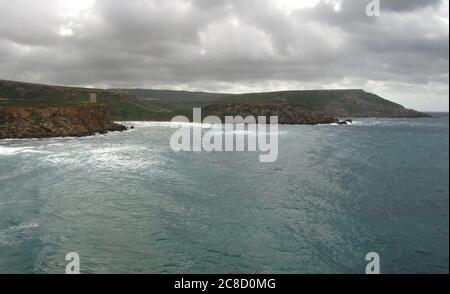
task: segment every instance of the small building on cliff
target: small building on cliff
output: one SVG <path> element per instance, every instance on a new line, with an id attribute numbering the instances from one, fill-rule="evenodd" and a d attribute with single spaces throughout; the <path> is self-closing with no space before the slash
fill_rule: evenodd
<path id="1" fill-rule="evenodd" d="M 90 96 L 90 103 L 92 104 L 96 104 L 97 102 L 97 97 L 96 93 L 91 93 Z"/>

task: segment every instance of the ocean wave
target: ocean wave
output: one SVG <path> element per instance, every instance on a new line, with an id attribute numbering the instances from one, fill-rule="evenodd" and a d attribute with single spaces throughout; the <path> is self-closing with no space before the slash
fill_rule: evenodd
<path id="1" fill-rule="evenodd" d="M 214 131 L 214 133 L 218 134 L 222 134 L 229 135 L 229 134 L 238 135 L 259 136 L 276 135 L 284 135 L 289 133 L 286 131 L 273 131 L 267 130 L 269 131 L 261 130 L 257 131 L 241 130 L 226 131 L 222 130 Z"/>
<path id="2" fill-rule="evenodd" d="M 31 147 L 12 147 L 0 146 L 0 157 L 1 155 L 6 156 L 8 156 L 20 154 L 29 153 L 44 153 L 44 151 L 40 150 L 36 150 L 35 148 Z"/>
<path id="3" fill-rule="evenodd" d="M 185 126 L 190 127 L 195 127 L 210 128 L 214 126 L 212 124 L 196 123 L 174 122 L 156 122 L 148 121 L 144 122 L 140 121 L 136 122 L 130 121 L 126 121 L 128 122 L 117 122 L 117 123 L 130 127 L 132 126 L 136 128 L 151 127 L 163 127 L 167 128 L 174 127 L 181 127 Z"/>
<path id="4" fill-rule="evenodd" d="M 39 224 L 35 222 L 31 222 L 29 223 L 22 223 L 16 226 L 11 227 L 8 229 L 13 230 L 22 230 L 35 228 L 39 227 Z"/>
<path id="5" fill-rule="evenodd" d="M 32 237 L 33 233 L 33 229 L 38 228 L 39 224 L 35 222 L 26 222 L 28 223 L 23 223 L 13 226 L 10 227 L 5 230 L 0 232 L 0 244 L 2 244 L 10 246 L 18 244 Z"/>
<path id="6" fill-rule="evenodd" d="M 90 166 L 99 169 L 138 169 L 143 168 L 149 165 L 153 165 L 159 162 L 153 155 L 152 149 L 134 145 L 122 146 L 93 146 L 86 148 L 76 145 L 71 152 L 56 152 L 49 155 L 43 159 L 43 161 L 57 166 L 72 166 L 77 168 Z"/>
<path id="7" fill-rule="evenodd" d="M 176 128 L 183 127 L 196 128 L 196 127 L 204 129 L 216 129 L 220 133 L 224 133 L 224 124 L 195 123 L 189 122 L 190 123 L 178 122 L 136 122 L 129 121 L 125 122 L 116 122 L 129 127 L 134 126 L 132 127 L 138 128 L 153 127 Z M 244 130 L 246 131 L 239 130 L 235 130 L 230 132 L 226 132 L 226 134 L 230 133 L 237 134 L 257 134 L 253 131 Z M 279 131 L 278 134 L 285 134 L 288 132 L 283 131 Z M 264 133 L 264 129 L 259 130 L 260 134 Z M 267 125 L 268 129 L 270 125 Z M 266 132 L 270 134 L 270 131 Z"/>
<path id="8" fill-rule="evenodd" d="M 362 119 L 360 120 L 353 121 L 353 126 L 383 126 L 381 127 L 388 126 L 406 126 L 411 127 L 428 125 L 420 121 L 412 121 L 408 119 Z"/>

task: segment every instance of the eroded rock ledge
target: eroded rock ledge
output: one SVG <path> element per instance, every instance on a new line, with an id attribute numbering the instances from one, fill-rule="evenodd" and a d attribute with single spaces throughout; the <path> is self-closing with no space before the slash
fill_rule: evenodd
<path id="1" fill-rule="evenodd" d="M 257 117 L 262 116 L 268 117 L 273 116 L 279 116 L 279 124 L 291 124 L 308 125 L 327 124 L 338 123 L 339 119 L 332 116 L 326 115 L 320 112 L 309 112 L 305 111 L 299 107 L 293 107 L 285 103 L 249 103 L 227 102 L 218 102 L 204 108 L 205 115 L 214 115 L 219 116 L 223 121 L 226 116 L 240 116 L 244 117 L 251 116 Z"/>
<path id="2" fill-rule="evenodd" d="M 59 137 L 72 137 L 89 136 L 99 133 L 103 134 L 112 131 L 123 131 L 127 129 L 126 127 L 115 123 L 111 120 L 109 108 L 105 105 L 97 104 L 78 104 L 80 105 L 45 107 L 11 106 L 0 106 L 0 139 L 13 138 L 36 138 Z"/>

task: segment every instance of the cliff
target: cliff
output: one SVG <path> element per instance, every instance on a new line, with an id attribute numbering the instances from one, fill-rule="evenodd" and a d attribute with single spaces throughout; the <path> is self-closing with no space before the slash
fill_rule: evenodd
<path id="1" fill-rule="evenodd" d="M 257 117 L 261 116 L 265 116 L 269 122 L 269 116 L 278 116 L 278 120 L 279 124 L 294 124 L 311 125 L 322 124 L 339 123 L 338 119 L 332 116 L 325 115 L 321 113 L 307 112 L 298 107 L 291 106 L 286 103 L 249 103 L 227 102 L 217 102 L 217 103 L 207 106 L 202 110 L 205 115 L 215 115 L 219 117 L 224 121 L 226 116 L 240 116 L 244 117 L 251 116 Z"/>
<path id="2" fill-rule="evenodd" d="M 272 103 L 280 103 L 294 108 L 301 109 L 311 115 L 320 115 L 343 118 L 352 117 L 398 118 L 430 117 L 429 115 L 414 110 L 408 109 L 398 104 L 371 93 L 356 89 L 356 90 L 348 89 L 350 90 L 316 90 L 294 91 L 242 94 L 224 98 L 221 102 L 249 103 L 249 104 Z"/>
<path id="3" fill-rule="evenodd" d="M 11 81 L 0 80 L 0 106 L 13 106 L 50 107 L 71 106 L 89 102 L 89 95 L 93 93 L 97 94 L 97 102 L 108 106 L 111 113 L 111 118 L 117 121 L 134 120 L 146 120 L 159 114 L 157 109 L 150 105 L 146 105 L 144 100 L 140 100 L 129 94 L 121 91 L 74 87 L 57 86 Z"/>
<path id="4" fill-rule="evenodd" d="M 134 89 L 114 89 L 110 90 L 55 86 L 0 80 L 0 106 L 47 107 L 76 105 L 89 101 L 88 97 L 90 93 L 95 93 L 99 103 L 106 104 L 111 111 L 111 118 L 120 121 L 170 121 L 173 117 L 180 115 L 191 116 L 193 107 L 202 107 L 219 114 L 242 115 L 249 113 L 272 113 L 281 112 L 284 123 L 306 123 L 310 124 L 314 122 L 331 121 L 330 118 L 369 117 L 398 118 L 423 117 L 429 117 L 429 115 L 409 109 L 374 94 L 357 89 L 335 90 L 309 90 L 238 94 L 227 94 L 158 90 Z M 284 110 L 279 107 L 283 106 L 290 107 Z M 249 112 L 248 107 L 255 109 Z"/>
<path id="5" fill-rule="evenodd" d="M 15 106 L 0 106 L 0 139 L 11 138 L 32 138 L 86 136 L 93 135 L 97 133 L 105 133 L 111 131 L 123 131 L 127 128 L 112 122 L 109 108 L 105 105 L 83 104 L 78 105 L 45 107 Z"/>

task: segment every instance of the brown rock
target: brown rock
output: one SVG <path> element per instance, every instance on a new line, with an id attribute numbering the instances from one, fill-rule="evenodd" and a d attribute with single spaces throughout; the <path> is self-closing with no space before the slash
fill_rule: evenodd
<path id="1" fill-rule="evenodd" d="M 111 121 L 109 108 L 105 105 L 98 104 L 94 105 L 90 104 L 82 104 L 73 106 L 49 107 L 5 106 L 0 106 L 0 139 L 11 138 L 41 138 L 46 137 L 87 136 L 110 131 L 123 131 L 127 128 Z"/>

